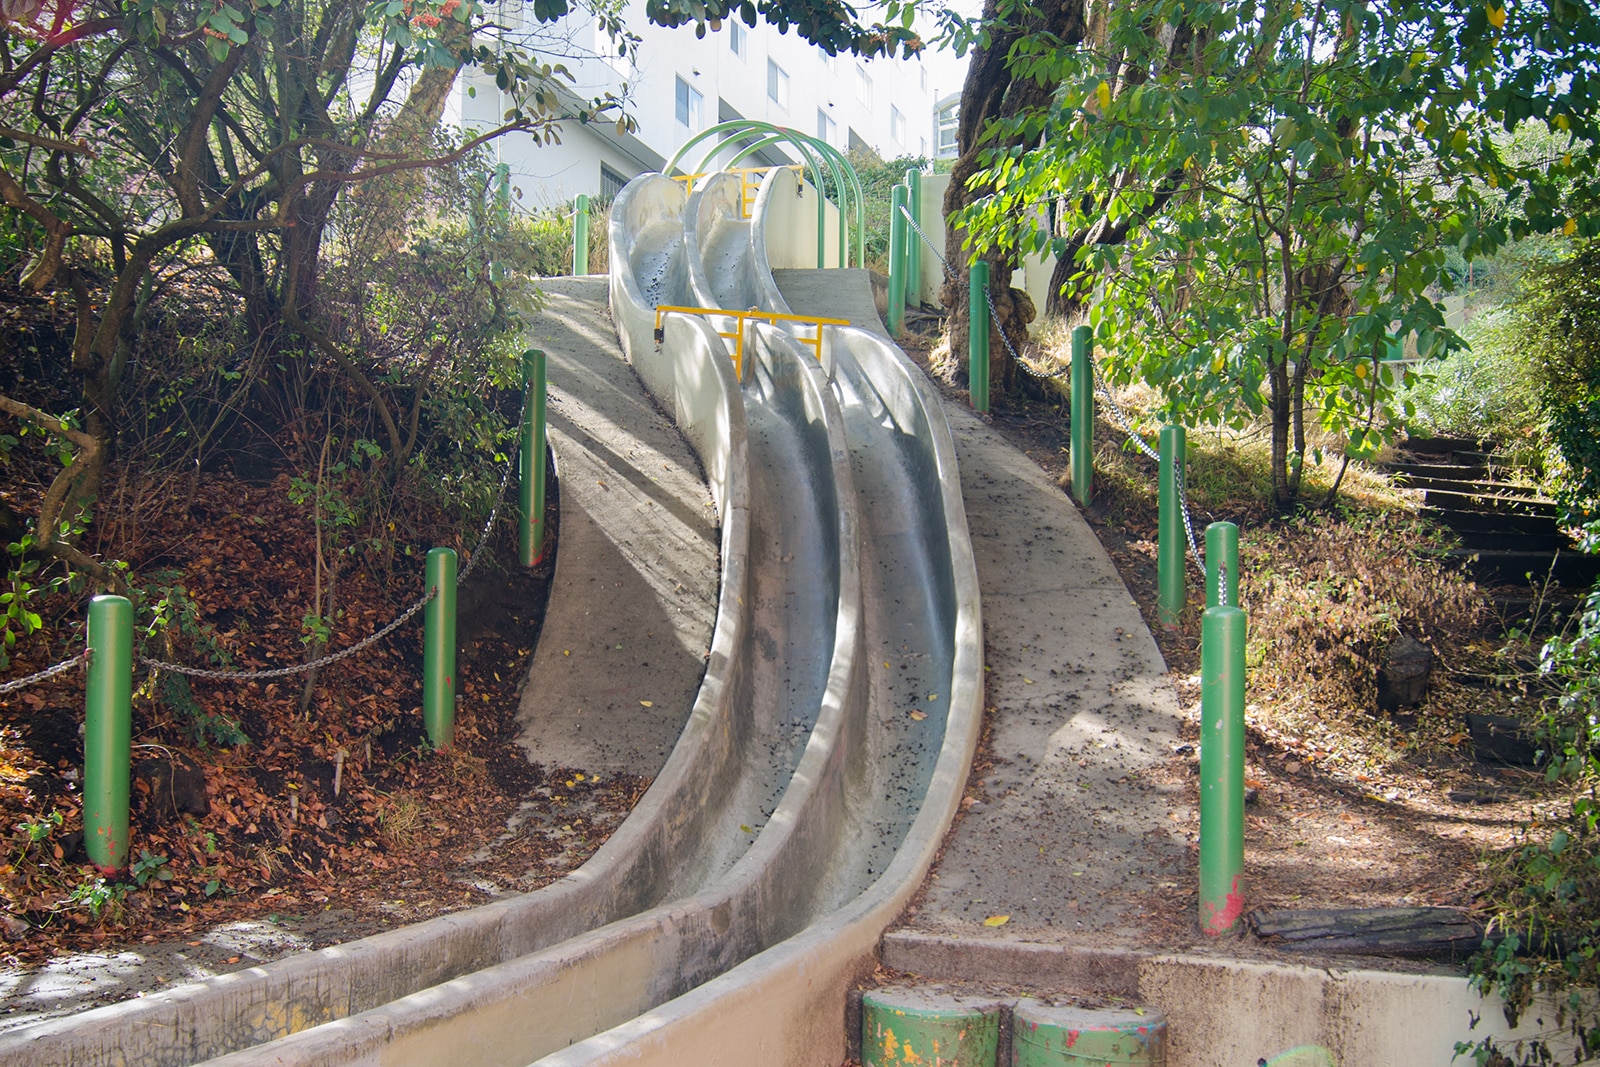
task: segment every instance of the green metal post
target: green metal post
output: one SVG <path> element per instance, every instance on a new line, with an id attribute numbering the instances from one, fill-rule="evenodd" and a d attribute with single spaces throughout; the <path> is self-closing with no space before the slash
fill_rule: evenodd
<path id="1" fill-rule="evenodd" d="M 502 223 L 509 219 L 511 191 L 509 176 L 509 164 L 501 163 L 495 167 L 495 207 L 498 218 Z"/>
<path id="2" fill-rule="evenodd" d="M 434 594 L 424 609 L 424 660 L 423 715 L 428 736 L 435 750 L 446 748 L 453 740 L 456 687 L 456 595 L 457 553 L 450 548 L 432 548 L 426 557 L 426 585 Z"/>
<path id="3" fill-rule="evenodd" d="M 1207 608 L 1202 619 L 1202 657 L 1200 795 L 1199 922 L 1203 932 L 1215 936 L 1235 930 L 1245 904 L 1240 883 L 1243 866 L 1245 724 L 1244 716 L 1246 616 L 1236 605 Z"/>
<path id="4" fill-rule="evenodd" d="M 1073 330 L 1071 338 L 1071 387 L 1070 458 L 1071 478 L 1074 497 L 1080 506 L 1088 506 L 1092 499 L 1094 405 L 1093 400 L 1093 375 L 1091 359 L 1092 331 L 1088 325 L 1080 325 Z"/>
<path id="5" fill-rule="evenodd" d="M 589 211 L 590 199 L 587 194 L 579 194 L 576 198 L 576 207 L 574 225 L 574 246 L 572 275 L 587 275 L 589 260 Z"/>
<path id="6" fill-rule="evenodd" d="M 522 355 L 525 386 L 523 422 L 520 437 L 519 494 L 520 516 L 519 562 L 526 567 L 534 566 L 542 560 L 545 546 L 545 533 L 547 386 L 546 354 L 541 350 L 529 349 Z"/>
<path id="7" fill-rule="evenodd" d="M 905 302 L 905 245 L 907 229 L 902 211 L 907 202 L 907 188 L 902 185 L 895 185 L 891 194 L 888 300 L 886 325 L 891 336 L 899 336 L 902 331 Z"/>
<path id="8" fill-rule="evenodd" d="M 905 292 L 907 304 L 913 306 L 921 306 L 921 239 L 908 224 L 906 236 L 906 281 Z M 911 219 L 919 227 L 922 220 L 921 206 L 922 200 L 921 183 L 922 173 L 916 168 L 906 168 L 905 183 L 908 190 L 907 208 Z"/>
<path id="9" fill-rule="evenodd" d="M 987 294 L 989 267 L 987 262 L 981 260 L 972 264 L 969 273 L 969 393 L 973 410 L 986 413 L 989 408 L 990 364 L 990 318 Z"/>
<path id="10" fill-rule="evenodd" d="M 107 875 L 125 868 L 129 850 L 129 803 L 131 750 L 132 608 L 128 598 L 103 594 L 92 599 L 88 615 L 87 640 L 89 659 L 86 700 L 84 784 L 84 815 L 85 845 L 90 861 Z"/>
<path id="11" fill-rule="evenodd" d="M 1239 530 L 1234 523 L 1218 521 L 1208 525 L 1205 532 L 1206 607 L 1239 606 L 1238 544 Z"/>
<path id="12" fill-rule="evenodd" d="M 1180 425 L 1167 425 L 1162 428 L 1159 441 L 1158 552 L 1158 619 L 1163 626 L 1176 627 L 1184 607 L 1186 594 L 1184 564 L 1185 541 L 1182 508 L 1178 487 L 1185 455 L 1185 429 Z"/>

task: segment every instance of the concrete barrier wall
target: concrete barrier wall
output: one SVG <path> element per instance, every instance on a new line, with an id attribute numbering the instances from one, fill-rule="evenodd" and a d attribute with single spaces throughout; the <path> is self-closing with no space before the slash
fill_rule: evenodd
<path id="1" fill-rule="evenodd" d="M 1555 1031 L 1558 1006 L 1549 999 L 1537 1000 L 1514 1029 L 1507 1024 L 1499 997 L 1482 997 L 1463 976 L 1440 974 L 1414 974 L 1154 953 L 1081 944 L 1038 944 L 976 938 L 957 939 L 902 929 L 885 936 L 881 958 L 884 966 L 915 973 L 930 982 L 955 981 L 1055 991 L 1088 997 L 1110 996 L 1160 1009 L 1169 1022 L 1168 1067 L 1241 1067 L 1304 1045 L 1325 1048 L 1336 1063 L 1350 1067 L 1452 1067 L 1469 1061 L 1454 1058 L 1454 1042 L 1475 1042 L 1491 1036 L 1504 1045 Z"/>
<path id="2" fill-rule="evenodd" d="M 923 175 L 922 184 L 923 211 L 920 225 L 940 256 L 944 255 L 947 230 L 943 210 L 943 203 L 951 177 L 949 173 Z M 1022 277 L 1013 276 L 1013 286 L 1026 290 L 1040 315 L 1034 326 L 1042 320 L 1048 294 L 1049 283 L 1054 266 L 1054 257 L 1045 252 L 1018 257 L 1018 268 Z M 944 268 L 938 257 L 925 247 L 919 271 L 924 303 L 941 305 L 939 297 L 944 281 Z"/>
<path id="3" fill-rule="evenodd" d="M 784 168 L 769 172 L 764 179 L 752 216 L 763 219 L 764 253 L 770 268 L 814 269 L 819 266 L 817 255 L 817 190 L 792 169 Z M 839 267 L 838 245 L 839 209 L 831 200 L 825 209 L 824 266 Z"/>

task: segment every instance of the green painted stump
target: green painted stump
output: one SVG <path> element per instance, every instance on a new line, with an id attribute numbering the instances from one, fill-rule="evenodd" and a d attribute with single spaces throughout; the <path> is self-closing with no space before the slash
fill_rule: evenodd
<path id="1" fill-rule="evenodd" d="M 883 988 L 864 994 L 862 1008 L 864 1067 L 995 1067 L 997 1056 L 1001 1005 L 997 1002 L 917 989 Z"/>
<path id="2" fill-rule="evenodd" d="M 1091 1009 L 1066 1006 L 1058 1007 L 1024 999 L 1013 1008 L 1012 1067 L 1121 1067 L 1126 1064 L 1141 1067 L 1165 1067 L 1166 1020 L 1155 1010 Z"/>

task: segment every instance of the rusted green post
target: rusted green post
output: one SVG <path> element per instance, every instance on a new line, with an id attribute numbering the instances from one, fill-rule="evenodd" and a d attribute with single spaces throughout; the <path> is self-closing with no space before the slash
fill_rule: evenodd
<path id="1" fill-rule="evenodd" d="M 1207 608 L 1202 619 L 1202 655 L 1200 796 L 1199 921 L 1203 933 L 1216 936 L 1236 930 L 1245 904 L 1240 883 L 1243 867 L 1245 723 L 1244 719 L 1246 614 L 1235 605 Z"/>
<path id="2" fill-rule="evenodd" d="M 128 599 L 113 595 L 94 596 L 89 607 L 87 631 L 88 660 L 84 762 L 84 814 L 85 848 L 91 862 L 107 875 L 125 868 L 129 851 L 129 802 L 131 747 L 132 608 Z"/>
<path id="3" fill-rule="evenodd" d="M 519 486 L 520 521 L 519 560 L 522 565 L 531 567 L 543 560 L 545 536 L 547 381 L 546 356 L 542 350 L 530 349 L 522 355 L 525 386 L 523 420 L 520 437 Z"/>
<path id="4" fill-rule="evenodd" d="M 587 275 L 589 271 L 589 229 L 590 199 L 587 194 L 579 194 L 576 198 L 576 204 L 574 224 L 574 245 L 572 275 Z"/>
<path id="5" fill-rule="evenodd" d="M 990 363 L 990 320 L 987 292 L 989 277 L 989 264 L 980 260 L 971 265 L 969 272 L 969 393 L 973 410 L 986 413 L 989 409 Z"/>
<path id="6" fill-rule="evenodd" d="M 1092 331 L 1088 325 L 1078 325 L 1071 334 L 1071 386 L 1070 461 L 1073 496 L 1080 506 L 1088 506 L 1092 499 L 1093 442 L 1094 408 L 1093 404 Z"/>
<path id="7" fill-rule="evenodd" d="M 1178 626 L 1186 595 L 1184 565 L 1185 540 L 1181 498 L 1178 490 L 1185 450 L 1185 432 L 1183 426 L 1167 425 L 1162 428 L 1159 441 L 1158 542 L 1158 620 L 1164 627 Z"/>
<path id="8" fill-rule="evenodd" d="M 1239 529 L 1231 522 L 1218 521 L 1208 525 L 1205 532 L 1206 607 L 1239 606 L 1238 545 Z"/>
<path id="9" fill-rule="evenodd" d="M 891 193 L 891 207 L 887 312 L 886 325 L 891 336 L 898 337 L 903 330 L 906 285 L 905 268 L 905 242 L 908 228 L 902 210 L 907 204 L 907 188 L 903 185 L 895 185 Z"/>
<path id="10" fill-rule="evenodd" d="M 424 664 L 423 709 L 425 728 L 434 750 L 443 749 L 453 742 L 456 684 L 456 597 L 457 553 L 450 548 L 432 548 L 426 557 L 426 586 L 434 594 L 424 609 Z"/>
<path id="11" fill-rule="evenodd" d="M 908 305 L 921 306 L 921 239 L 909 224 L 906 228 L 905 251 L 905 298 Z M 907 210 L 912 221 L 920 227 L 922 216 L 921 172 L 916 168 L 908 168 L 905 172 L 905 184 L 907 188 Z"/>

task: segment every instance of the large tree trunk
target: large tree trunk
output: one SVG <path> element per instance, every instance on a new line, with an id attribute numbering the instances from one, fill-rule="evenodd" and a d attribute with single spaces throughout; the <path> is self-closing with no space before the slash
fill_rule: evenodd
<path id="1" fill-rule="evenodd" d="M 985 185 L 971 183 L 980 168 L 979 152 L 1002 142 L 979 140 L 990 123 L 1048 103 L 1057 85 L 1032 79 L 1014 79 L 1006 61 L 1010 50 L 1019 39 L 1038 32 L 1052 34 L 1069 48 L 1082 42 L 1085 31 L 1085 5 L 1083 0 L 1047 0 L 1023 14 L 1013 14 L 1013 0 L 985 0 L 982 18 L 994 28 L 988 47 L 974 50 L 962 94 L 957 135 L 959 151 L 942 207 L 947 218 L 990 191 Z M 1026 339 L 1027 303 L 1014 297 L 1010 286 L 1014 262 L 1005 252 L 989 252 L 982 257 L 990 266 L 989 286 L 995 308 L 990 337 L 991 382 L 1000 389 L 1013 389 L 1018 371 L 1000 334 L 1019 347 Z M 969 271 L 964 229 L 947 228 L 945 257 L 954 270 L 941 291 L 942 304 L 951 310 L 949 329 L 952 354 L 963 368 L 967 365 Z"/>

